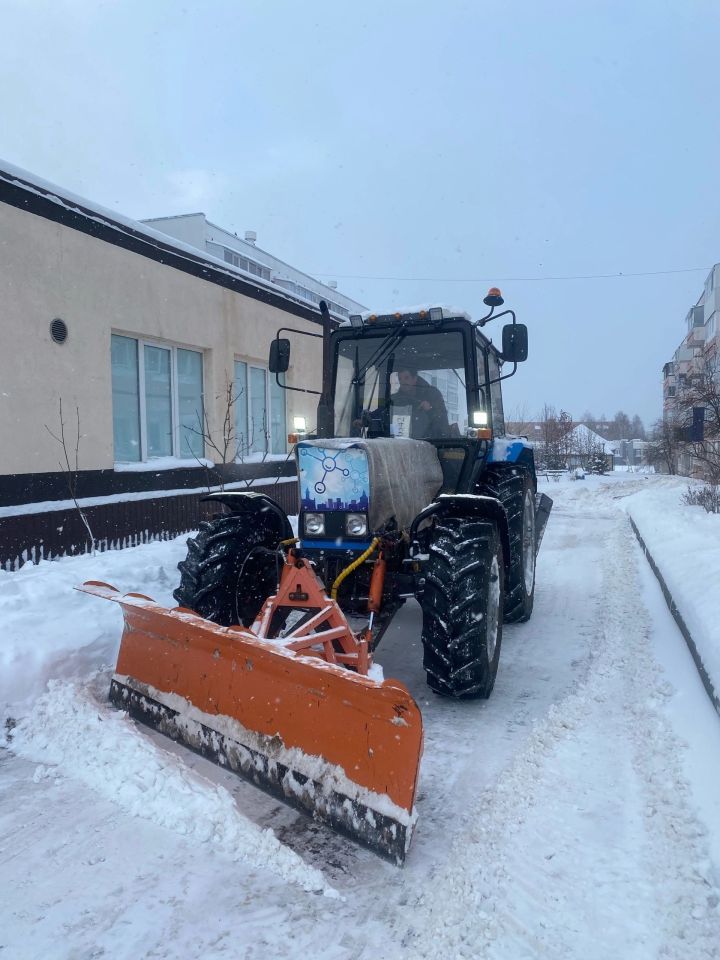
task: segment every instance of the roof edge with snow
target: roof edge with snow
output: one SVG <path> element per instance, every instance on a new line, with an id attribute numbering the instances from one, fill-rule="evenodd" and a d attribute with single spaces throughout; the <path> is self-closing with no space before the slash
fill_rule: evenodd
<path id="1" fill-rule="evenodd" d="M 314 310 L 303 300 L 260 278 L 249 279 L 232 270 L 221 260 L 139 222 L 118 214 L 0 159 L 0 202 L 39 216 L 162 264 L 224 287 L 315 323 L 321 323 L 320 311 Z"/>

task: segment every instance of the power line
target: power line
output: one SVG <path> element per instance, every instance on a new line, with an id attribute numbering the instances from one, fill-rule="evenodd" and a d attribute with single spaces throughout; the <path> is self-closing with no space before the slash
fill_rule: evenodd
<path id="1" fill-rule="evenodd" d="M 319 277 L 328 277 L 344 280 L 367 280 L 397 282 L 469 283 L 496 283 L 562 281 L 612 279 L 620 279 L 638 277 L 647 277 L 690 273 L 695 272 L 706 272 L 712 268 L 702 267 L 640 272 L 621 272 L 606 274 L 550 276 L 522 277 L 491 277 L 487 278 L 471 277 L 403 277 L 391 276 L 347 275 L 315 272 L 311 275 Z"/>

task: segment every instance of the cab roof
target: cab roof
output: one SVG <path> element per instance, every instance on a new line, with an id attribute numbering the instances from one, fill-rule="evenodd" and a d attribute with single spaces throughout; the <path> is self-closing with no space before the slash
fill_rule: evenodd
<path id="1" fill-rule="evenodd" d="M 360 326 L 369 325 L 376 323 L 380 325 L 391 324 L 403 321 L 410 322 L 426 322 L 433 319 L 463 319 L 472 323 L 472 319 L 469 313 L 461 309 L 447 305 L 437 304 L 423 304 L 409 307 L 402 307 L 386 311 L 366 311 L 360 314 L 353 314 L 342 325 Z"/>

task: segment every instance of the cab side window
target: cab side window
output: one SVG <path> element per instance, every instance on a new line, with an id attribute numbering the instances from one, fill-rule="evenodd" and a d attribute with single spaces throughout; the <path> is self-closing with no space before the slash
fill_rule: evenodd
<path id="1" fill-rule="evenodd" d="M 496 356 L 491 350 L 488 354 L 488 367 L 490 378 L 490 394 L 492 410 L 492 425 L 494 434 L 500 436 L 505 435 L 504 410 L 503 412 L 501 385 L 498 379 L 501 375 L 500 365 Z"/>

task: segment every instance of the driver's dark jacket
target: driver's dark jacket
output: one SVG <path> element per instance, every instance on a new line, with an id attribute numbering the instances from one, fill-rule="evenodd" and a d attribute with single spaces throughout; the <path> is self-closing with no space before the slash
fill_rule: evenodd
<path id="1" fill-rule="evenodd" d="M 391 412 L 393 407 L 411 406 L 411 413 L 410 436 L 416 439 L 448 436 L 449 432 L 449 426 L 447 412 L 442 394 L 437 388 L 428 384 L 423 378 L 419 377 L 412 391 L 399 389 L 390 396 Z M 432 409 L 425 411 L 420 406 L 423 401 L 427 401 Z"/>

